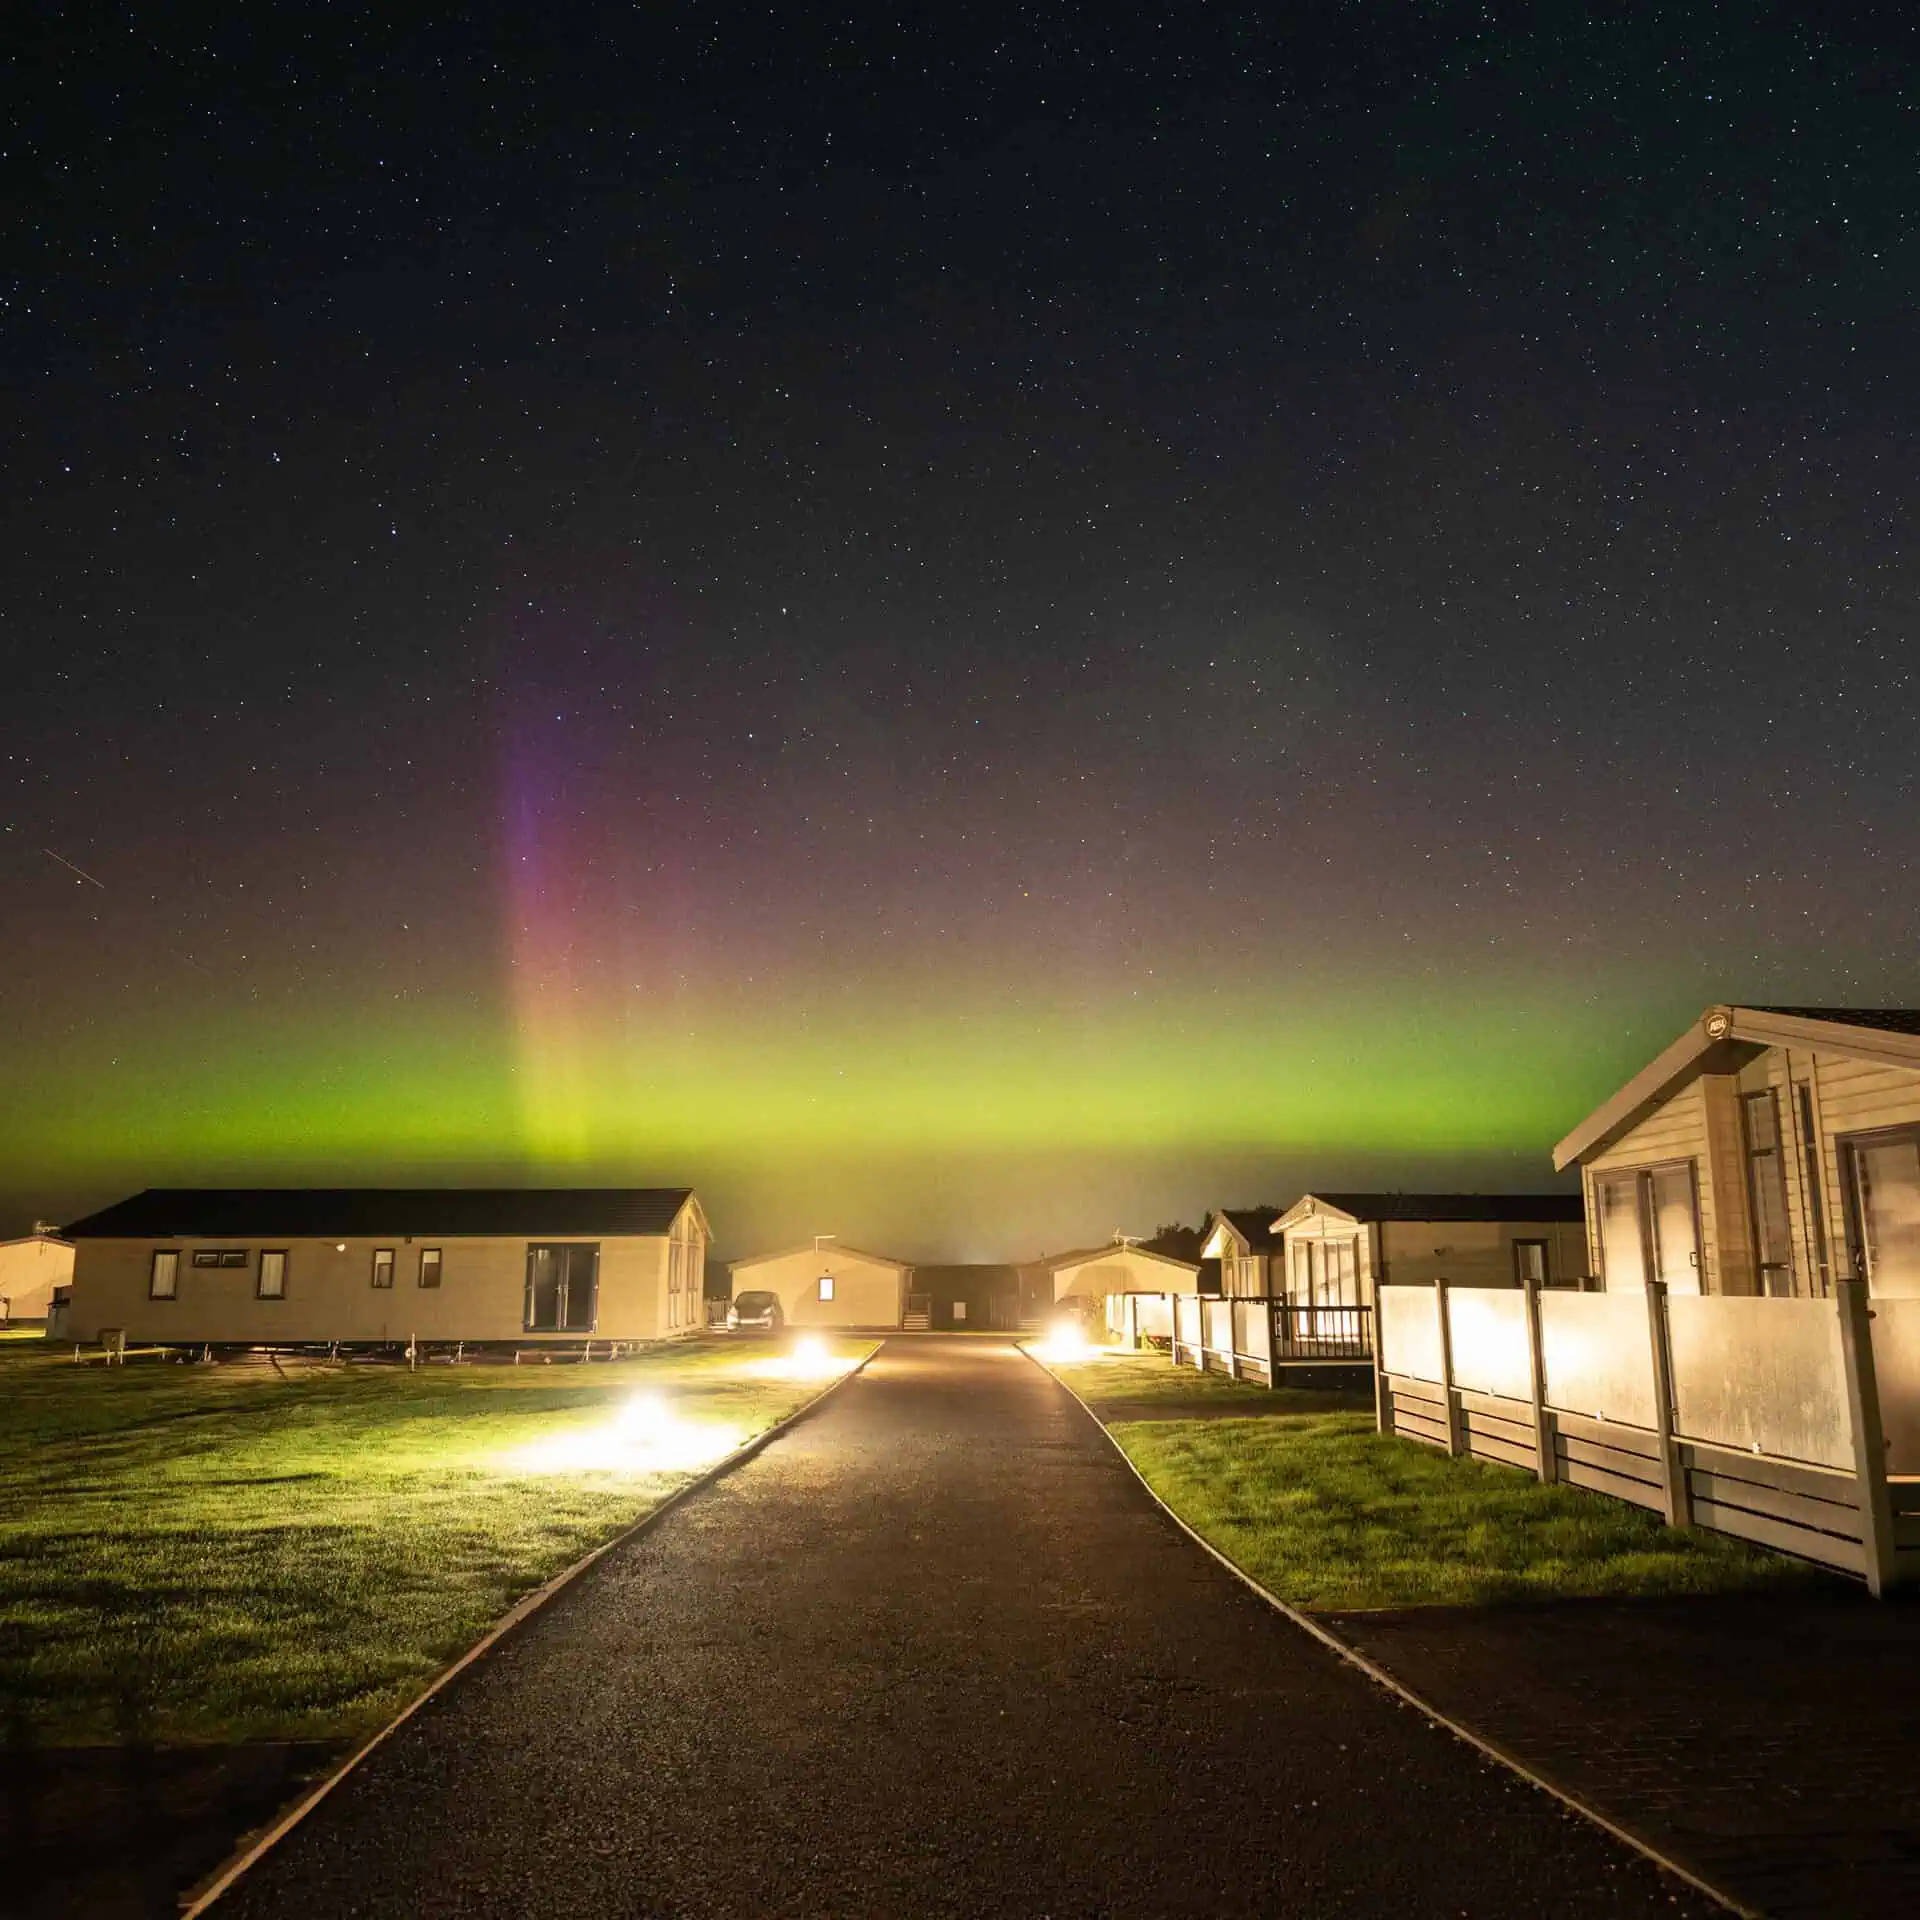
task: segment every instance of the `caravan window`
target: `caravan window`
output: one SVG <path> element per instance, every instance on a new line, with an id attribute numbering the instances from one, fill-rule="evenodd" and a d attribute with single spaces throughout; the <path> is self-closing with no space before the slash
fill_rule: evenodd
<path id="1" fill-rule="evenodd" d="M 1796 1289 L 1784 1159 L 1776 1094 L 1769 1088 L 1742 1098 L 1756 1263 L 1763 1293 L 1791 1297 Z"/>

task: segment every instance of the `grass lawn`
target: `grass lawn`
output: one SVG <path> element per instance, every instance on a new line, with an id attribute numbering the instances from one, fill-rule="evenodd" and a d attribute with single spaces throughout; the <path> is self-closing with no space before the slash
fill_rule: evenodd
<path id="1" fill-rule="evenodd" d="M 1218 1371 L 1199 1372 L 1190 1365 L 1174 1366 L 1164 1354 L 1115 1352 L 1081 1364 L 1059 1364 L 1051 1369 L 1097 1411 L 1114 1406 L 1165 1408 L 1169 1413 L 1188 1405 L 1214 1410 L 1240 1404 L 1251 1414 L 1267 1414 L 1283 1409 L 1296 1413 L 1371 1407 L 1371 1387 L 1349 1392 L 1270 1390 L 1263 1383 L 1233 1379 Z"/>
<path id="2" fill-rule="evenodd" d="M 76 1365 L 36 1345 L 0 1346 L 0 1739 L 38 1745 L 350 1738 L 376 1727 L 520 1596 L 635 1520 L 725 1451 L 788 1414 L 824 1383 L 766 1366 L 775 1349 L 704 1338 L 608 1365 L 433 1368 L 214 1366 L 138 1361 L 119 1369 Z M 872 1343 L 838 1342 L 848 1364 Z"/>
<path id="3" fill-rule="evenodd" d="M 1646 1511 L 1585 1490 L 1543 1485 L 1516 1469 L 1448 1457 L 1428 1447 L 1375 1433 L 1372 1411 L 1301 1410 L 1263 1418 L 1116 1420 L 1110 1431 L 1156 1492 L 1207 1540 L 1282 1599 L 1307 1609 L 1334 1611 L 1582 1597 L 1706 1593 L 1821 1580 L 1818 1570 L 1713 1533 L 1671 1530 Z M 1097 1409 L 1146 1399 L 1132 1376 L 1144 1368 L 1175 1375 L 1166 1359 L 1126 1355 L 1054 1370 Z M 1224 1392 L 1273 1399 L 1265 1390 L 1210 1375 Z"/>

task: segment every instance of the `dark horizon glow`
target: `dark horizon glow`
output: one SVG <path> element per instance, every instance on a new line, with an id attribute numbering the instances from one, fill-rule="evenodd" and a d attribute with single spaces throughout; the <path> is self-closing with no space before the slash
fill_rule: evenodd
<path id="1" fill-rule="evenodd" d="M 1709 1002 L 1917 1003 L 1910 139 L 1898 93 L 1913 23 L 1768 12 L 1726 32 L 1682 8 L 1615 20 L 1442 6 L 1403 20 L 1331 6 L 1084 17 L 765 23 L 748 42 L 682 13 L 581 9 L 549 35 L 502 13 L 224 25 L 53 18 L 34 27 L 20 146 L 39 166 L 12 330 L 0 764 L 0 1213 L 61 1219 L 147 1183 L 519 1179 L 696 1184 L 731 1255 L 828 1231 L 919 1259 L 1014 1257 L 1320 1185 L 1552 1187 L 1552 1143 Z"/>

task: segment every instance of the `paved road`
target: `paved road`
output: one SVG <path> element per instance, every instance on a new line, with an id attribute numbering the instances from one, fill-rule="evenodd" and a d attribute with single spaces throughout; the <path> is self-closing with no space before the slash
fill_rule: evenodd
<path id="1" fill-rule="evenodd" d="M 1053 1381 L 1005 1347 L 976 1340 L 899 1339 L 792 1434 L 599 1566 L 414 1720 L 220 1903 L 219 1915 L 481 1916 L 1541 1915 L 1705 1912 L 1705 1902 L 1395 1702 L 1254 1599 L 1160 1516 L 1091 1421 Z"/>

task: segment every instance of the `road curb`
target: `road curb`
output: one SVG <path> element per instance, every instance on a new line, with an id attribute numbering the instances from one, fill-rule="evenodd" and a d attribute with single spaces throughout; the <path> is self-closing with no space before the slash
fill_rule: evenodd
<path id="1" fill-rule="evenodd" d="M 598 1561 L 655 1526 L 684 1501 L 705 1490 L 788 1432 L 866 1368 L 881 1349 L 877 1346 L 857 1364 L 820 1389 L 785 1418 L 743 1444 L 678 1489 L 620 1533 L 597 1546 L 516 1602 L 481 1638 L 431 1680 L 420 1693 L 256 1837 L 243 1843 L 219 1868 L 180 1896 L 180 1920 L 196 1920 L 277 1844 L 288 1835 L 392 1735 L 467 1670 Z"/>
<path id="2" fill-rule="evenodd" d="M 1204 1537 L 1158 1494 L 1091 1406 L 1024 1344 L 1018 1350 L 1069 1396 L 1095 1426 L 1160 1511 L 1209 1556 L 1288 1621 L 1424 1717 L 1602 1830 L 1741 1920 L 1765 1920 L 1759 1909 L 1747 1906 L 1495 1742 L 1449 1716 L 1311 1616 L 1285 1602 Z"/>

